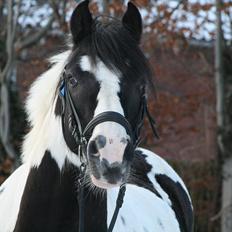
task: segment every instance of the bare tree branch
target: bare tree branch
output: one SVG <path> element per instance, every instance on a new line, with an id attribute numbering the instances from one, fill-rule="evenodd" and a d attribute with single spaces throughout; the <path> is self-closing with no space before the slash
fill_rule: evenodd
<path id="1" fill-rule="evenodd" d="M 173 15 L 174 12 L 179 9 L 179 7 L 186 1 L 184 0 L 180 0 L 176 6 L 171 10 L 170 15 L 170 16 Z M 165 16 L 161 16 L 157 18 L 153 21 L 155 22 L 153 22 L 148 26 L 152 26 L 158 23 L 164 19 L 165 18 L 167 17 Z"/>
<path id="2" fill-rule="evenodd" d="M 2 84 L 7 77 L 7 73 L 9 72 L 11 64 L 13 58 L 13 54 L 12 41 L 13 41 L 12 34 L 13 14 L 13 0 L 9 0 L 7 6 L 7 25 L 7 33 L 6 44 L 7 60 L 6 64 L 3 70 L 0 74 L 0 84 Z"/>
<path id="3" fill-rule="evenodd" d="M 3 11 L 4 7 L 4 0 L 0 1 L 0 28 L 1 28 L 0 32 L 0 36 L 2 36 L 2 32 L 6 31 L 5 30 L 4 15 Z"/>
<path id="4" fill-rule="evenodd" d="M 17 27 L 17 22 L 19 13 L 19 9 L 21 2 L 20 0 L 17 0 L 15 8 L 15 14 L 14 16 L 13 7 L 13 0 L 9 0 L 7 6 L 7 13 L 8 11 L 7 18 L 7 33 L 6 44 L 7 60 L 6 64 L 3 70 L 0 74 L 0 84 L 4 82 L 4 80 L 8 78 L 8 74 L 11 67 L 12 61 L 14 58 L 14 49 L 13 42 L 14 44 L 15 35 Z"/>
<path id="5" fill-rule="evenodd" d="M 66 21 L 66 9 L 67 1 L 60 1 L 54 0 L 50 0 L 50 5 L 53 10 L 55 17 L 60 26 L 60 27 L 63 31 L 67 32 L 68 29 Z"/>
<path id="6" fill-rule="evenodd" d="M 109 0 L 102 0 L 103 12 L 105 14 L 107 14 L 109 5 Z"/>
<path id="7" fill-rule="evenodd" d="M 1 86 L 1 96 L 0 115 L 0 131 L 1 141 L 3 145 L 5 150 L 10 158 L 15 159 L 17 156 L 15 150 L 11 144 L 10 141 L 10 134 L 9 130 L 10 126 L 10 122 L 9 101 L 9 93 L 8 89 L 7 84 L 5 81 Z"/>
<path id="8" fill-rule="evenodd" d="M 223 215 L 224 214 L 228 213 L 228 211 L 232 211 L 232 205 L 228 205 L 224 207 L 217 213 L 217 214 L 210 218 L 210 221 L 215 221 L 221 218 Z"/>
<path id="9" fill-rule="evenodd" d="M 216 106 L 217 114 L 217 125 L 220 131 L 223 128 L 225 124 L 224 111 L 225 113 L 224 104 L 225 102 L 224 97 L 225 99 L 224 92 L 224 83 L 223 70 L 222 51 L 223 47 L 222 46 L 222 30 L 221 11 L 221 0 L 216 0 L 217 11 L 216 12 L 217 15 L 216 24 L 217 25 L 216 30 L 215 51 L 215 76 L 216 94 L 217 102 Z"/>
<path id="10" fill-rule="evenodd" d="M 12 28 L 12 40 L 13 38 L 12 44 L 14 43 L 16 32 L 18 24 L 19 11 L 21 3 L 21 0 L 16 0 L 16 4 L 14 14 L 12 21 L 13 21 Z"/>
<path id="11" fill-rule="evenodd" d="M 25 39 L 21 39 L 21 40 L 16 42 L 15 47 L 16 51 L 18 52 L 28 47 L 33 45 L 39 41 L 47 32 L 51 26 L 55 18 L 54 14 L 52 14 L 46 26 L 41 29 L 41 30 Z"/>
<path id="12" fill-rule="evenodd" d="M 9 97 L 8 82 L 11 75 L 11 71 L 13 67 L 14 63 L 14 48 L 13 46 L 15 35 L 18 13 L 20 4 L 20 0 L 17 0 L 15 7 L 16 14 L 14 16 L 13 1 L 14 0 L 8 0 L 7 3 L 7 31 L 6 46 L 7 58 L 7 62 L 3 70 L 0 74 L 1 95 L 0 116 L 0 137 L 5 150 L 10 157 L 14 159 L 17 157 L 14 149 L 10 142 L 10 116 Z"/>

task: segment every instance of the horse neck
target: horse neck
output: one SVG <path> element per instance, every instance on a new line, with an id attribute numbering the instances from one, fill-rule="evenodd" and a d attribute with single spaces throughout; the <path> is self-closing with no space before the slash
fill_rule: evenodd
<path id="1" fill-rule="evenodd" d="M 44 119 L 43 122 L 35 124 L 27 136 L 23 146 L 23 162 L 29 162 L 33 166 L 39 166 L 47 150 L 50 152 L 52 157 L 57 163 L 60 169 L 64 166 L 66 160 L 78 166 L 80 165 L 79 159 L 76 154 L 72 153 L 67 146 L 63 135 L 61 123 L 61 117 L 57 116 L 56 118 L 52 106 L 48 113 Z"/>
<path id="2" fill-rule="evenodd" d="M 79 201 L 78 203 L 79 194 L 77 180 L 79 173 L 78 167 L 66 162 L 61 174 L 60 170 L 57 165 L 50 152 L 46 151 L 39 167 L 37 168 L 31 168 L 20 204 L 20 209 L 14 232 L 15 231 L 56 231 L 65 232 L 78 231 L 79 218 L 78 207 Z M 85 193 L 85 231 L 93 231 L 98 232 L 107 231 L 106 224 L 107 215 L 106 196 L 96 196 L 88 189 L 86 189 Z"/>

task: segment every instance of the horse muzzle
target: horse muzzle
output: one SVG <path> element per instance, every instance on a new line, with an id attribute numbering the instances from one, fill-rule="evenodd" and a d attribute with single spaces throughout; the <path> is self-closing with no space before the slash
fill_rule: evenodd
<path id="1" fill-rule="evenodd" d="M 121 184 L 126 182 L 128 175 L 130 167 L 130 163 L 127 158 L 134 154 L 131 153 L 129 156 L 127 147 L 129 146 L 129 142 L 124 138 L 108 138 L 102 135 L 99 135 L 89 141 L 87 151 L 87 155 L 91 179 L 94 185 L 101 188 L 109 188 L 121 185 Z"/>

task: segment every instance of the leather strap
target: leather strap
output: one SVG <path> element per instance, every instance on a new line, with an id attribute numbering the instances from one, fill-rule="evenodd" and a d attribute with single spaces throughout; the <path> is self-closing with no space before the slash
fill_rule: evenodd
<path id="1" fill-rule="evenodd" d="M 93 129 L 99 124 L 105 122 L 112 121 L 110 122 L 115 122 L 119 124 L 123 127 L 124 127 L 128 135 L 131 137 L 133 136 L 132 129 L 130 124 L 125 117 L 120 114 L 120 113 L 112 111 L 107 111 L 99 114 L 95 117 L 89 122 L 84 130 L 83 135 L 84 136 L 86 136 L 92 133 Z"/>
<path id="2" fill-rule="evenodd" d="M 107 232 L 112 232 L 116 222 L 120 208 L 122 207 L 123 202 L 126 190 L 126 185 L 124 184 L 120 186 L 120 188 L 117 199 L 116 203 L 116 207 L 114 211 L 114 213 L 112 218 L 108 229 Z"/>

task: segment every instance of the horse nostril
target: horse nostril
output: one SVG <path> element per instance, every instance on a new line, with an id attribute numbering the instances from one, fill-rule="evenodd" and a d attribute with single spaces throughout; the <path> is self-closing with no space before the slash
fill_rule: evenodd
<path id="1" fill-rule="evenodd" d="M 98 150 L 104 148 L 106 144 L 106 137 L 102 135 L 98 135 L 95 139 L 96 145 L 98 149 Z"/>
<path id="2" fill-rule="evenodd" d="M 91 140 L 88 146 L 88 153 L 92 155 L 99 153 L 98 152 L 98 150 L 95 140 L 92 141 Z"/>
<path id="3" fill-rule="evenodd" d="M 98 154 L 100 149 L 104 148 L 106 144 L 106 137 L 102 135 L 98 135 L 95 139 L 89 142 L 88 149 L 89 154 L 94 155 L 94 154 Z"/>

